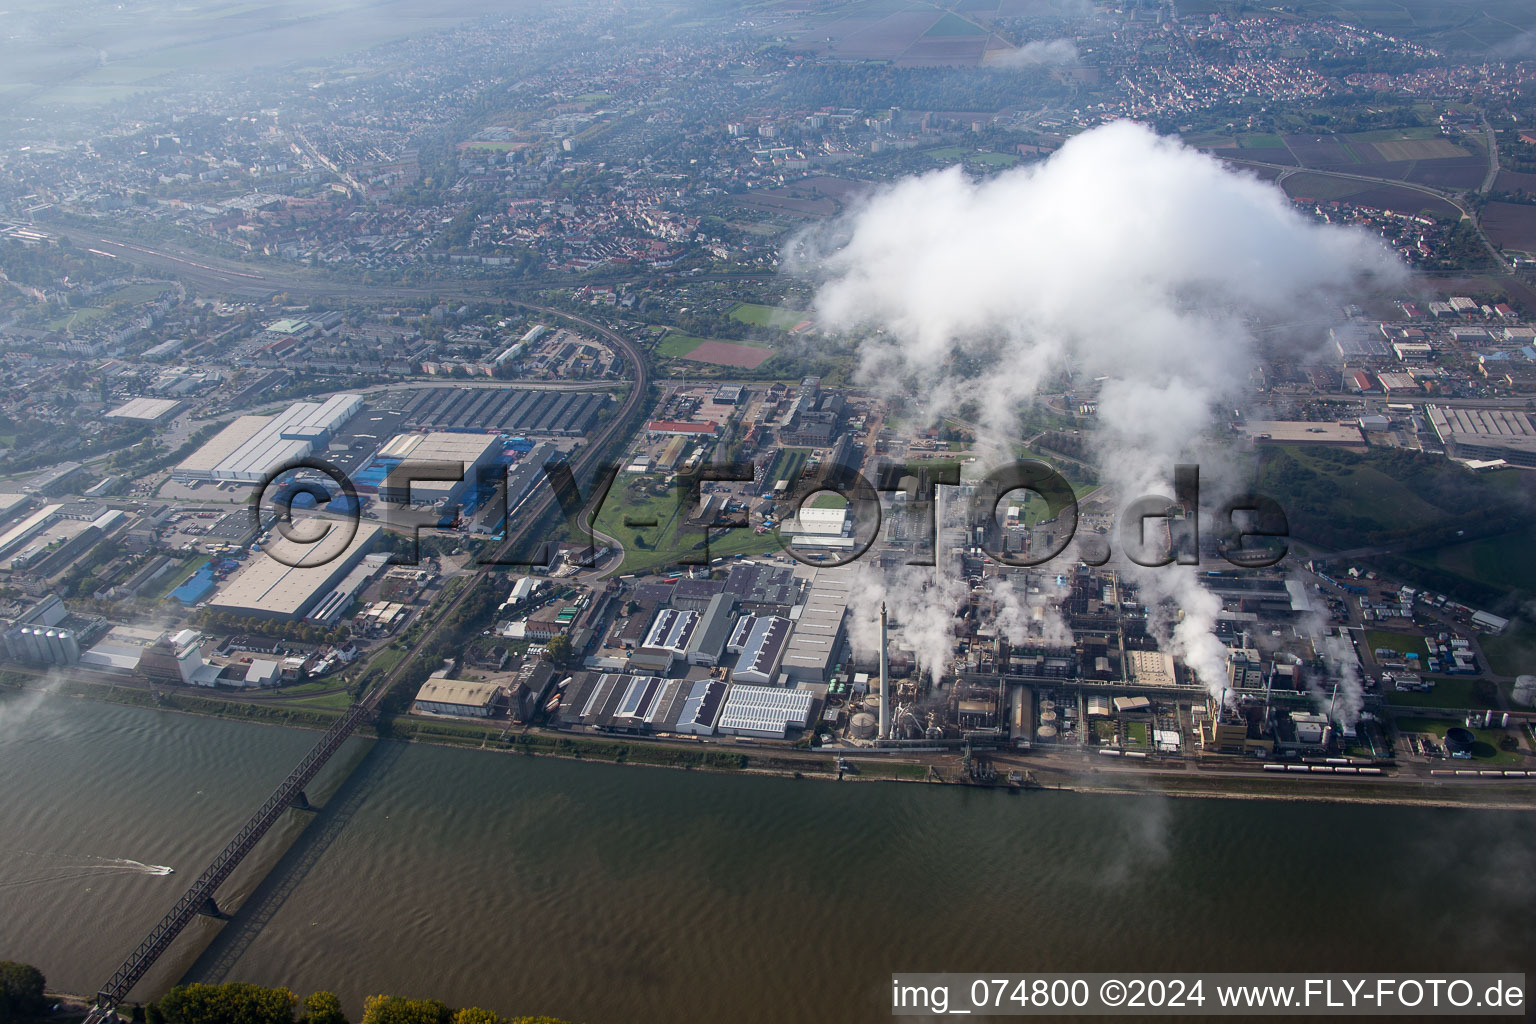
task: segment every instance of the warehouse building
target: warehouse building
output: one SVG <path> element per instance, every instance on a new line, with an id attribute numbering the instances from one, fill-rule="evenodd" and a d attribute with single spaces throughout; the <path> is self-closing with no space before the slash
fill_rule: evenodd
<path id="1" fill-rule="evenodd" d="M 505 694 L 497 683 L 446 679 L 446 670 L 437 670 L 418 691 L 413 710 L 423 713 L 461 717 L 491 717 L 499 713 L 505 705 Z"/>
<path id="2" fill-rule="evenodd" d="M 701 620 L 699 612 L 664 608 L 657 615 L 641 647 L 631 654 L 628 666 L 633 670 L 666 672 L 676 660 L 686 657 L 691 642 Z"/>
<path id="3" fill-rule="evenodd" d="M 684 700 L 675 727 L 677 732 L 689 735 L 704 736 L 713 735 L 723 711 L 725 697 L 729 688 L 725 682 L 715 679 L 701 679 L 693 683 L 688 695 Z"/>
<path id="4" fill-rule="evenodd" d="M 160 424 L 172 419 L 182 409 L 182 402 L 174 399 L 135 398 L 105 414 L 105 418 L 151 424 Z"/>
<path id="5" fill-rule="evenodd" d="M 810 691 L 754 686 L 732 685 L 717 725 L 717 731 L 723 734 L 764 738 L 784 739 L 791 729 L 805 729 L 809 721 L 815 697 Z"/>
<path id="6" fill-rule="evenodd" d="M 1512 466 L 1536 468 L 1536 428 L 1527 414 L 1515 410 L 1444 407 L 1431 404 L 1425 407 L 1431 426 L 1451 456 L 1463 459 L 1502 459 Z"/>
<path id="7" fill-rule="evenodd" d="M 440 432 L 398 436 L 381 450 L 380 458 L 401 460 L 387 475 L 379 490 L 380 500 L 398 504 L 446 504 L 458 501 L 477 486 L 482 470 L 493 466 L 501 448 L 495 435 Z M 459 480 L 410 480 L 410 473 L 429 463 L 448 463 L 459 467 Z"/>
<path id="8" fill-rule="evenodd" d="M 349 540 L 347 529 L 338 529 L 318 544 L 301 545 L 273 537 L 268 543 L 268 551 L 282 558 L 255 553 L 248 564 L 225 583 L 219 594 L 208 603 L 213 609 L 256 618 L 298 619 L 307 614 L 357 566 L 381 532 L 381 527 L 360 522 Z M 296 567 L 284 562 L 299 562 Z"/>
<path id="9" fill-rule="evenodd" d="M 764 685 L 774 682 L 788 645 L 793 624 L 789 619 L 777 616 L 743 616 L 737 623 L 728 647 L 739 656 L 732 678 L 737 682 Z"/>
<path id="10" fill-rule="evenodd" d="M 323 448 L 335 432 L 363 406 L 362 397 L 353 393 L 334 396 L 323 403 L 299 402 L 275 416 L 240 416 L 172 470 L 173 480 L 185 483 L 201 481 L 251 483 L 263 483 L 270 472 L 286 463 L 307 457 L 318 448 Z"/>
<path id="11" fill-rule="evenodd" d="M 481 387 L 433 387 L 413 392 L 403 406 L 404 421 L 409 429 L 478 432 L 527 433 L 574 437 L 586 436 L 613 396 L 603 392 Z"/>
<path id="12" fill-rule="evenodd" d="M 795 624 L 781 663 L 781 672 L 790 683 L 827 681 L 843 639 L 843 626 L 845 611 L 854 593 L 854 571 L 852 565 L 834 568 L 816 570 L 803 603 L 792 612 Z"/>
<path id="13" fill-rule="evenodd" d="M 689 664 L 699 666 L 716 666 L 731 633 L 733 602 L 727 595 L 720 593 L 711 598 L 688 645 L 687 658 Z"/>

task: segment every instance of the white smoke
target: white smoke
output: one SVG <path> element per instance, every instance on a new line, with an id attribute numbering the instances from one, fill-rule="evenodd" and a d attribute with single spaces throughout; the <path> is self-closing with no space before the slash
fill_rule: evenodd
<path id="1" fill-rule="evenodd" d="M 1019 412 L 1054 378 L 1067 370 L 1083 378 L 1102 377 L 1096 441 L 1104 481 L 1123 502 L 1150 493 L 1170 494 L 1174 464 L 1193 461 L 1207 471 L 1213 409 L 1235 404 L 1260 347 L 1250 320 L 1292 320 L 1300 307 L 1313 319 L 1331 296 L 1374 279 L 1396 283 L 1406 273 L 1380 242 L 1362 231 L 1315 224 L 1297 213 L 1279 189 L 1132 122 L 1117 122 L 1078 135 L 1045 161 L 974 182 L 958 167 L 911 178 L 878 192 L 830 227 L 798 238 L 789 256 L 790 268 L 817 278 L 816 310 L 827 331 L 860 337 L 860 381 L 924 405 L 919 415 L 953 415 L 972 405 L 987 448 L 1008 452 L 1019 438 Z M 1215 694 L 1225 683 L 1225 651 L 1212 632 L 1220 603 L 1199 586 L 1191 566 L 1129 570 L 1152 604 L 1165 599 L 1178 610 L 1164 617 L 1165 639 Z M 1202 472 L 1202 485 L 1220 489 L 1218 474 Z"/>
<path id="2" fill-rule="evenodd" d="M 955 573 L 940 571 L 934 566 L 904 566 L 885 575 L 868 562 L 859 564 L 853 598 L 850 604 L 850 640 L 856 653 L 863 657 L 879 650 L 879 615 L 881 602 L 886 604 L 891 626 L 891 643 L 913 650 L 920 671 L 935 681 L 948 669 L 955 647 L 954 619 L 969 595 L 968 584 Z"/>
<path id="3" fill-rule="evenodd" d="M 1040 66 L 1059 66 L 1075 64 L 1079 59 L 1079 50 L 1072 40 L 1065 38 L 1048 40 L 1034 40 L 1009 50 L 999 52 L 994 56 L 989 56 L 985 66 L 999 68 L 1018 68 Z"/>
<path id="4" fill-rule="evenodd" d="M 43 687 L 29 688 L 8 696 L 0 696 L 0 741 L 10 739 L 23 733 L 28 721 L 44 704 L 63 678 L 57 672 L 49 672 Z"/>
<path id="5" fill-rule="evenodd" d="M 1070 646 L 1074 640 L 1071 630 L 1055 604 L 1047 600 L 1032 602 L 1025 598 L 1021 599 L 1014 584 L 1002 576 L 987 577 L 987 585 L 996 604 L 995 617 L 997 625 L 1012 646 L 1023 646 L 1032 642 L 1055 647 Z"/>
<path id="6" fill-rule="evenodd" d="M 1325 685 L 1315 685 L 1309 682 L 1309 690 L 1320 711 L 1331 714 L 1332 719 L 1341 726 L 1352 727 L 1358 722 L 1364 703 L 1364 693 L 1358 658 L 1348 637 L 1337 635 L 1322 636 L 1319 652 L 1329 671 L 1329 679 Z"/>

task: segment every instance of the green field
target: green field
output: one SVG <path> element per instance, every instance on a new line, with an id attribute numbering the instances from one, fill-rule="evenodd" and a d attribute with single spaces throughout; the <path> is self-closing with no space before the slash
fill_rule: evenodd
<path id="1" fill-rule="evenodd" d="M 1486 586 L 1509 590 L 1530 589 L 1536 584 L 1536 527 L 1522 531 L 1441 547 L 1428 552 L 1417 552 L 1408 557 L 1408 561 L 1427 568 L 1440 570 Z"/>
<path id="2" fill-rule="evenodd" d="M 987 30 L 953 13 L 946 13 L 924 34 L 924 38 L 969 36 L 986 34 Z"/>
<path id="3" fill-rule="evenodd" d="M 1344 548 L 1394 541 L 1425 544 L 1437 529 L 1453 534 L 1456 526 L 1474 530 L 1498 516 L 1514 516 L 1522 484 L 1493 474 L 1480 476 L 1446 460 L 1399 450 L 1360 453 L 1302 445 L 1275 445 L 1262 448 L 1256 489 L 1275 498 L 1285 510 L 1293 538 Z"/>
<path id="4" fill-rule="evenodd" d="M 771 488 L 780 480 L 787 480 L 789 488 L 793 492 L 812 449 L 786 447 L 780 448 L 769 471 L 765 476 L 767 486 Z"/>
<path id="5" fill-rule="evenodd" d="M 1490 729 L 1473 728 L 1474 739 L 1472 764 L 1487 767 L 1497 766 L 1524 767 L 1530 759 L 1521 752 L 1500 750 L 1498 745 L 1501 738 L 1513 731 L 1495 728 Z M 1451 728 L 1464 727 L 1460 720 L 1436 719 L 1402 718 L 1397 723 L 1399 732 L 1431 733 L 1443 745 L 1445 733 Z M 1452 758 L 1446 761 L 1455 763 Z"/>
<path id="6" fill-rule="evenodd" d="M 77 328 L 82 328 L 92 322 L 108 315 L 108 310 L 94 307 L 86 307 L 74 310 L 44 324 L 45 329 L 52 331 L 65 331 Z"/>
<path id="7" fill-rule="evenodd" d="M 152 591 L 147 591 L 139 596 L 152 600 L 162 600 L 210 561 L 206 558 L 193 557 L 183 562 L 179 568 L 170 568 L 162 575 Z"/>
<path id="8" fill-rule="evenodd" d="M 1365 637 L 1368 647 L 1373 651 L 1383 648 L 1390 649 L 1404 655 L 1415 654 L 1422 658 L 1427 657 L 1429 652 L 1421 636 L 1377 630 L 1365 630 Z"/>
<path id="9" fill-rule="evenodd" d="M 677 505 L 676 493 L 671 484 L 655 475 L 627 475 L 617 480 L 603 503 L 594 523 L 596 530 L 619 540 L 624 549 L 624 561 L 610 574 L 623 574 L 679 567 L 682 554 L 702 555 L 697 540 L 699 531 L 694 527 L 681 539 L 678 532 L 683 525 Z M 713 530 L 708 545 L 710 558 L 729 557 L 738 554 L 759 554 L 777 550 L 779 545 L 771 532 L 759 535 L 751 529 Z"/>
<path id="10" fill-rule="evenodd" d="M 1004 167 L 1011 166 L 1019 162 L 1021 158 L 1013 154 L 980 151 L 960 146 L 950 146 L 924 151 L 923 155 L 943 163 L 952 163 L 957 161 L 978 163 L 988 167 Z"/>
<path id="11" fill-rule="evenodd" d="M 1128 745 L 1132 747 L 1146 748 L 1150 746 L 1148 726 L 1146 722 L 1129 722 L 1126 726 L 1126 734 Z"/>
<path id="12" fill-rule="evenodd" d="M 660 358 L 672 359 L 685 357 L 700 345 L 709 339 L 697 337 L 674 331 L 668 331 L 657 343 L 654 350 L 656 355 Z"/>
<path id="13" fill-rule="evenodd" d="M 1494 685 L 1488 682 L 1481 687 L 1476 686 L 1479 681 L 1462 677 L 1431 677 L 1436 684 L 1430 692 L 1386 690 L 1385 698 L 1388 704 L 1399 707 L 1440 708 L 1463 708 L 1470 709 L 1499 708 L 1498 700 L 1488 689 Z"/>
<path id="14" fill-rule="evenodd" d="M 1515 676 L 1523 674 L 1536 674 L 1536 627 L 1522 624 L 1513 624 L 1500 636 L 1484 636 L 1479 643 L 1493 673 L 1505 676 Z"/>
<path id="15" fill-rule="evenodd" d="M 756 327 L 787 331 L 809 318 L 809 314 L 802 311 L 793 310 L 753 303 L 739 303 L 729 313 L 731 318 Z"/>

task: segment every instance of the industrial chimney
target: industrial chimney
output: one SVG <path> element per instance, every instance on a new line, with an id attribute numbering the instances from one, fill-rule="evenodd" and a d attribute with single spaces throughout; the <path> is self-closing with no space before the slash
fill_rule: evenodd
<path id="1" fill-rule="evenodd" d="M 890 686 L 888 667 L 888 628 L 886 603 L 882 602 L 880 622 L 880 660 L 879 665 L 880 687 L 880 697 L 878 731 L 879 738 L 884 739 L 889 738 Z"/>

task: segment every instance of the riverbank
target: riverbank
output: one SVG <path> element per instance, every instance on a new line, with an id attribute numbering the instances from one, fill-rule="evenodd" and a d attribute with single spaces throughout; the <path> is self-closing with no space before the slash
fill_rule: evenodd
<path id="1" fill-rule="evenodd" d="M 959 773 L 952 754 L 901 761 L 858 757 L 855 751 L 764 748 L 755 744 L 743 749 L 686 741 L 598 739 L 533 729 L 513 732 L 511 726 L 397 718 L 373 730 L 376 738 L 505 754 L 723 774 L 854 782 L 886 781 L 1006 789 L 974 783 Z M 1369 781 L 1264 775 L 1201 775 L 1199 769 L 1189 771 L 1079 769 L 1055 763 L 1049 754 L 1036 758 L 1009 758 L 1009 765 L 1027 773 L 1026 792 L 1050 791 L 1105 795 L 1159 795 L 1169 797 L 1498 810 L 1536 810 L 1536 779 L 1525 781 L 1475 779 L 1438 781 L 1392 775 Z M 45 686 L 20 685 L 13 679 L 0 683 L 0 687 L 214 718 L 323 731 L 343 712 L 324 709 L 216 698 L 78 679 L 60 680 Z M 856 772 L 838 773 L 836 765 L 839 754 L 856 757 Z"/>

